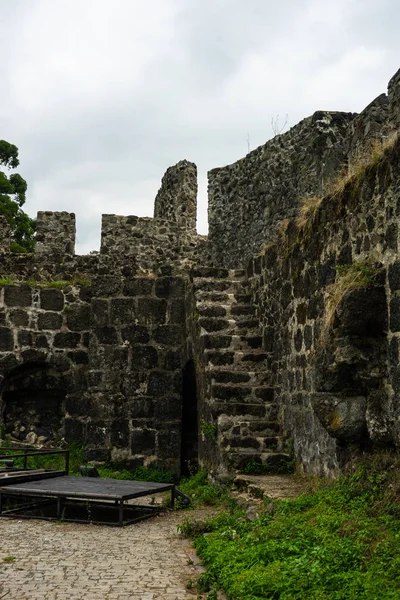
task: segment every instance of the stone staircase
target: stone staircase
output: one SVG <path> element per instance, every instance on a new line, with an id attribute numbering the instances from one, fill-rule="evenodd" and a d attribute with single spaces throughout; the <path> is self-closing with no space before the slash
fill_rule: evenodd
<path id="1" fill-rule="evenodd" d="M 267 366 L 268 356 L 263 350 L 258 318 L 243 270 L 232 270 L 204 267 L 195 269 L 192 273 L 196 304 L 196 314 L 200 328 L 201 346 L 203 350 L 202 362 L 205 373 L 204 401 L 208 406 L 208 412 L 217 427 L 217 441 L 221 462 L 228 471 L 240 470 L 251 461 L 261 462 L 268 465 L 272 471 L 291 459 L 284 452 L 284 443 L 278 418 L 278 407 L 274 401 L 271 373 Z"/>

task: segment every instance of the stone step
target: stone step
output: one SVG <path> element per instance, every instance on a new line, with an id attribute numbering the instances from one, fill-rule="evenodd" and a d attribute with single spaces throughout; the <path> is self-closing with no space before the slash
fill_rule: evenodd
<path id="1" fill-rule="evenodd" d="M 238 335 L 215 332 L 211 334 L 205 333 L 201 334 L 201 337 L 204 348 L 209 349 L 228 349 L 241 350 L 245 351 L 254 349 L 258 350 L 262 350 L 262 338 L 256 330 L 255 335 Z"/>
<path id="2" fill-rule="evenodd" d="M 256 311 L 255 306 L 235 303 L 231 304 L 202 302 L 198 302 L 196 306 L 197 313 L 201 317 L 227 317 L 228 320 L 240 321 L 242 316 L 247 319 L 250 317 L 255 317 Z"/>
<path id="3" fill-rule="evenodd" d="M 258 452 L 251 448 L 243 448 L 239 451 L 234 451 L 230 450 L 224 452 L 225 457 L 227 458 L 231 466 L 238 471 L 242 469 L 251 462 L 257 462 L 269 468 L 271 473 L 282 473 L 285 469 L 289 469 L 293 459 L 287 454 L 283 452 L 275 452 L 271 451 L 263 452 Z"/>
<path id="4" fill-rule="evenodd" d="M 205 266 L 196 266 L 191 269 L 190 273 L 193 278 L 203 278 L 226 279 L 234 279 L 241 278 L 241 279 L 246 277 L 246 271 L 243 269 L 227 269 L 219 267 Z"/>
<path id="5" fill-rule="evenodd" d="M 269 387 L 261 386 L 263 387 L 253 387 L 251 381 L 249 384 L 243 383 L 234 384 L 234 383 L 225 384 L 221 383 L 211 385 L 211 395 L 213 399 L 220 400 L 238 401 L 255 403 L 260 402 L 273 402 L 274 398 L 274 389 Z"/>
<path id="6" fill-rule="evenodd" d="M 231 316 L 230 318 L 216 317 L 204 317 L 200 316 L 198 320 L 200 326 L 208 333 L 221 332 L 230 333 L 238 335 L 242 334 L 243 335 L 258 331 L 259 324 L 258 320 L 247 316 L 238 315 L 237 317 Z"/>
<path id="7" fill-rule="evenodd" d="M 237 294 L 248 294 L 248 284 L 243 280 L 210 279 L 202 278 L 195 278 L 193 281 L 193 286 L 195 291 L 199 290 L 209 292 L 221 292 Z"/>
<path id="8" fill-rule="evenodd" d="M 274 499 L 287 499 L 297 497 L 308 490 L 308 480 L 301 480 L 297 475 L 244 475 L 240 474 L 235 477 L 233 483 L 234 487 L 258 498 L 263 497 Z"/>
<path id="9" fill-rule="evenodd" d="M 219 303 L 229 306 L 233 304 L 252 304 L 252 299 L 251 295 L 247 293 L 226 291 L 219 291 L 199 289 L 200 290 L 195 291 L 195 297 L 197 302 L 201 302 L 206 304 Z"/>
<path id="10" fill-rule="evenodd" d="M 279 408 L 275 403 L 255 403 L 224 401 L 214 401 L 210 407 L 214 416 L 218 418 L 218 419 L 230 417 L 240 417 L 240 420 L 261 419 L 265 422 L 267 422 L 278 420 Z"/>
<path id="11" fill-rule="evenodd" d="M 253 371 L 257 370 L 268 371 L 267 362 L 269 355 L 261 350 L 244 351 L 240 350 L 221 349 L 219 350 L 206 350 L 204 354 L 205 356 L 205 362 L 209 364 L 209 366 L 229 366 L 231 370 L 240 370 Z"/>
<path id="12" fill-rule="evenodd" d="M 222 440 L 221 446 L 230 449 L 234 449 L 240 452 L 245 451 L 250 448 L 260 452 L 267 452 L 271 450 L 277 451 L 282 449 L 283 443 L 283 438 L 280 436 L 260 437 L 239 435 L 237 436 L 225 436 Z"/>
<path id="13" fill-rule="evenodd" d="M 210 367 L 207 371 L 208 376 L 212 383 L 220 383 L 224 384 L 237 383 L 244 383 L 248 385 L 259 387 L 268 385 L 271 380 L 271 372 L 267 371 L 246 371 L 232 370 L 228 368 L 214 367 Z"/>

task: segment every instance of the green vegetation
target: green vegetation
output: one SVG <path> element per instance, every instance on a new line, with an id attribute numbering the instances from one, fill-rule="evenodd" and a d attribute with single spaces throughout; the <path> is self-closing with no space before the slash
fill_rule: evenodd
<path id="1" fill-rule="evenodd" d="M 227 486 L 217 483 L 210 483 L 207 472 L 206 470 L 201 470 L 191 477 L 186 479 L 181 479 L 179 483 L 179 489 L 191 499 L 191 507 L 208 506 L 232 505 L 232 499 L 228 492 Z"/>
<path id="2" fill-rule="evenodd" d="M 400 597 L 400 489 L 399 460 L 386 455 L 379 455 L 363 464 L 352 474 L 333 483 L 321 485 L 315 492 L 305 494 L 294 500 L 267 502 L 266 510 L 256 521 L 246 522 L 243 513 L 236 508 L 222 512 L 215 517 L 192 523 L 187 521 L 179 528 L 183 535 L 194 538 L 195 547 L 208 569 L 198 580 L 199 592 L 210 591 L 208 598 L 216 598 L 216 590 L 223 588 L 230 600 L 394 600 Z"/>
<path id="3" fill-rule="evenodd" d="M 203 419 L 201 419 L 200 424 L 201 432 L 205 438 L 213 440 L 217 440 L 217 427 L 215 424 L 208 422 Z"/>
<path id="4" fill-rule="evenodd" d="M 336 267 L 337 274 L 335 282 L 326 288 L 327 298 L 324 321 L 321 336 L 322 342 L 326 341 L 327 336 L 334 320 L 336 311 L 346 293 L 352 289 L 359 289 L 366 288 L 375 284 L 382 270 L 371 264 L 365 263 L 355 263 L 351 265 L 341 265 Z"/>
<path id="5" fill-rule="evenodd" d="M 294 459 L 289 461 L 285 459 L 280 460 L 282 461 L 271 464 L 258 462 L 254 460 L 249 461 L 241 470 L 241 473 L 249 475 L 263 475 L 272 474 L 281 475 L 294 473 L 296 462 Z"/>
<path id="6" fill-rule="evenodd" d="M 8 175 L 0 170 L 0 214 L 4 215 L 11 228 L 11 252 L 32 252 L 34 247 L 34 241 L 35 223 L 21 208 L 25 202 L 27 186 L 26 181 L 17 173 L 12 173 Z M 18 153 L 18 148 L 14 145 L 0 139 L 0 166 L 4 167 L 8 170 L 14 169 L 19 166 Z"/>
<path id="7" fill-rule="evenodd" d="M 3 557 L 3 562 L 7 563 L 11 563 L 15 561 L 17 557 L 10 555 L 7 556 Z"/>
<path id="8" fill-rule="evenodd" d="M 32 286 L 32 287 L 47 288 L 63 289 L 69 286 L 92 286 L 92 281 L 84 277 L 77 277 L 70 280 L 47 281 L 42 281 L 28 280 L 24 281 L 20 280 L 17 280 L 10 276 L 5 277 L 0 279 L 0 286 L 7 285 L 19 285 L 24 284 Z"/>
<path id="9" fill-rule="evenodd" d="M 101 477 L 128 480 L 147 481 L 161 483 L 176 483 L 178 478 L 176 474 L 170 472 L 162 469 L 150 468 L 139 466 L 132 470 L 126 468 L 123 464 L 113 463 L 109 463 L 102 466 L 98 466 L 97 469 Z"/>

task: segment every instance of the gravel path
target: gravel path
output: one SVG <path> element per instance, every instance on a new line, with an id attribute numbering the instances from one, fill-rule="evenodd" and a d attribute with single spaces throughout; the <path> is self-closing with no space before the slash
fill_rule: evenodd
<path id="1" fill-rule="evenodd" d="M 62 524 L 40 521 L 21 521 L 0 519 L 0 599 L 11 600 L 191 600 L 197 596 L 186 589 L 187 580 L 199 575 L 199 567 L 192 563 L 197 561 L 191 543 L 177 535 L 176 525 L 184 520 L 185 516 L 200 518 L 208 514 L 203 510 L 195 510 L 188 513 L 167 513 L 121 529 L 94 525 Z"/>

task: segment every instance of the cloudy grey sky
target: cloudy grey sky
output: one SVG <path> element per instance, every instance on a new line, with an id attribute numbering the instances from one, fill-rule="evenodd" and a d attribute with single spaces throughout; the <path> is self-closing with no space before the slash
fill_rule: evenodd
<path id="1" fill-rule="evenodd" d="M 206 233 L 206 170 L 232 162 L 247 153 L 248 137 L 252 149 L 272 137 L 271 122 L 278 114 L 281 125 L 288 114 L 288 128 L 317 109 L 359 111 L 386 89 L 388 80 L 400 66 L 399 0 L 246 0 L 32 0 L 0 0 L 0 138 L 16 144 L 20 152 L 20 172 L 28 182 L 28 199 L 24 209 L 33 217 L 38 210 L 65 210 L 77 213 L 77 251 L 82 254 L 99 247 L 101 213 L 152 216 L 154 198 L 166 168 L 184 158 L 196 162 L 199 170 L 199 195 L 198 232 Z"/>

